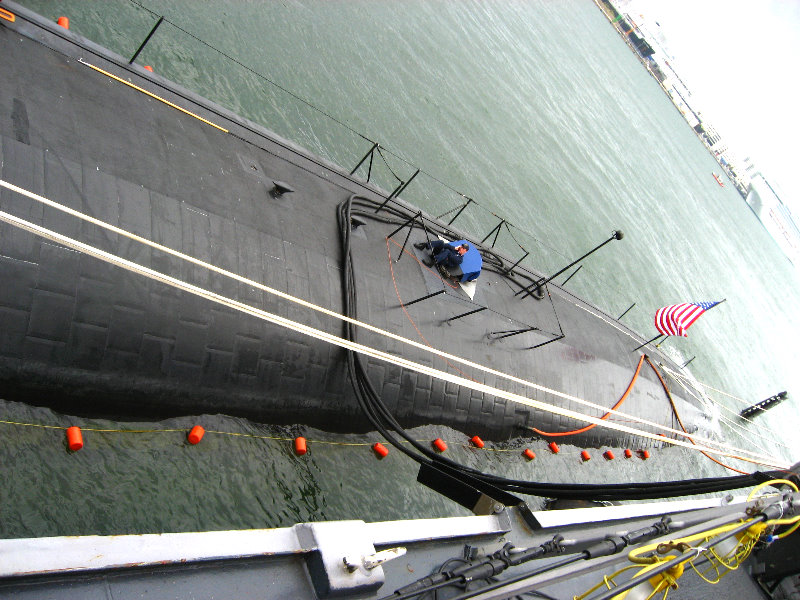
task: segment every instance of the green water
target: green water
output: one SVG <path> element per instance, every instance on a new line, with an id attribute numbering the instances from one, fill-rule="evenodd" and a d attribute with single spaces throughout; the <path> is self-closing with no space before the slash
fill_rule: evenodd
<path id="1" fill-rule="evenodd" d="M 728 299 L 694 326 L 688 339 L 671 339 L 663 346 L 679 363 L 695 356 L 690 369 L 699 380 L 751 403 L 783 390 L 799 390 L 796 308 L 800 302 L 798 275 L 731 185 L 721 189 L 711 176 L 717 164 L 592 1 L 503 3 L 419 1 L 389 2 L 240 1 L 207 5 L 184 1 L 143 3 L 185 31 L 165 22 L 137 61 L 349 169 L 378 141 L 386 148 L 386 162 L 376 157 L 372 178 L 389 191 L 419 167 L 423 170 L 402 196 L 437 215 L 464 203 L 463 194 L 476 201 L 455 223 L 480 238 L 504 218 L 515 226 L 497 244 L 516 257 L 529 250 L 528 264 L 540 271 L 555 271 L 621 228 L 626 237 L 593 256 L 567 287 L 616 317 L 635 301 L 636 306 L 623 320 L 648 338 L 653 336 L 652 315 L 658 307 L 678 302 Z M 351 518 L 380 519 L 465 513 L 459 508 L 412 483 L 416 468 L 396 452 L 378 463 L 364 446 L 316 445 L 304 460 L 290 455 L 287 442 L 211 434 L 198 447 L 189 447 L 179 433 L 138 434 L 88 433 L 86 449 L 72 455 L 65 450 L 62 431 L 0 424 L 1 455 L 7 482 L 0 494 L 2 536 L 192 530 L 286 525 L 302 520 Z M 728 473 L 705 458 L 674 447 L 655 453 L 652 461 L 579 462 L 576 448 L 552 456 L 536 441 L 537 460 L 527 464 L 516 451 L 479 453 L 455 443 L 466 439 L 462 433 L 438 429 L 418 432 L 421 439 L 445 436 L 459 460 L 514 476 L 551 481 L 657 480 Z M 47 17 L 70 16 L 71 29 L 129 58 L 155 22 L 154 15 L 133 2 L 30 1 L 22 3 Z M 745 439 L 732 443 L 759 447 L 793 462 L 799 455 L 797 410 L 790 400 L 758 419 Z M 187 428 L 200 420 L 207 429 L 287 438 L 294 433 L 220 415 L 150 424 L 146 428 Z M 0 418 L 10 421 L 69 425 L 76 421 L 36 408 L 3 403 Z M 377 439 L 302 430 L 310 440 L 368 443 Z M 738 412 L 740 401 L 716 393 L 714 397 Z"/>

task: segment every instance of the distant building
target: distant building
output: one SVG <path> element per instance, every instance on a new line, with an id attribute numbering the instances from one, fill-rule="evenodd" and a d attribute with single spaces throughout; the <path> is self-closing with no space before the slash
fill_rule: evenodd
<path id="1" fill-rule="evenodd" d="M 790 210 L 782 201 L 774 189 L 762 175 L 759 174 L 752 179 L 746 200 L 767 231 L 771 234 L 790 261 L 796 265 L 800 265 L 800 231 Z"/>

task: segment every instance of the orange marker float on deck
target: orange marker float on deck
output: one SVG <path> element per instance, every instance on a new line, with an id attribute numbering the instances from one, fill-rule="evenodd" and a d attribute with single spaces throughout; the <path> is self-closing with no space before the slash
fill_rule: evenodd
<path id="1" fill-rule="evenodd" d="M 474 446 L 478 448 L 484 448 L 485 445 L 483 441 L 480 437 L 476 435 L 471 438 L 471 441 Z"/>
<path id="2" fill-rule="evenodd" d="M 604 452 L 603 455 L 606 460 L 614 460 L 615 457 L 612 451 L 610 450 L 608 450 Z"/>
<path id="3" fill-rule="evenodd" d="M 533 460 L 536 456 L 534 452 L 529 449 L 524 449 L 526 450 L 522 453 L 524 457 L 528 460 Z"/>
<path id="4" fill-rule="evenodd" d="M 72 426 L 66 429 L 66 433 L 68 446 L 71 451 L 77 451 L 83 448 L 83 443 L 82 434 L 80 428 L 76 426 Z"/>
<path id="5" fill-rule="evenodd" d="M 583 461 L 585 462 L 590 460 L 591 458 L 590 454 L 585 450 L 583 450 L 580 455 Z"/>
<path id="6" fill-rule="evenodd" d="M 307 454 L 307 445 L 305 437 L 297 436 L 294 441 L 294 451 L 296 455 L 301 456 Z"/>
<path id="7" fill-rule="evenodd" d="M 199 443 L 202 439 L 204 435 L 205 431 L 203 427 L 199 425 L 195 425 L 188 434 L 187 439 L 190 444 L 195 445 Z"/>
<path id="8" fill-rule="evenodd" d="M 69 30 L 69 18 L 64 16 L 60 16 L 57 20 L 57 24 L 62 27 L 68 30 Z"/>
<path id="9" fill-rule="evenodd" d="M 553 453 L 555 454 L 559 453 L 560 450 L 558 445 L 554 442 L 549 442 L 548 446 Z"/>
<path id="10" fill-rule="evenodd" d="M 640 457 L 644 460 L 649 458 L 650 456 L 650 454 L 648 450 L 640 450 L 639 453 Z"/>
<path id="11" fill-rule="evenodd" d="M 631 458 L 633 454 L 631 450 L 630 449 L 626 449 L 625 448 L 624 453 L 625 458 Z"/>
<path id="12" fill-rule="evenodd" d="M 433 447 L 439 452 L 444 452 L 447 450 L 447 446 L 445 442 L 440 438 L 436 438 L 432 443 Z"/>
<path id="13" fill-rule="evenodd" d="M 376 455 L 378 459 L 382 459 L 388 455 L 389 451 L 384 445 L 377 441 L 372 447 L 372 449 Z"/>

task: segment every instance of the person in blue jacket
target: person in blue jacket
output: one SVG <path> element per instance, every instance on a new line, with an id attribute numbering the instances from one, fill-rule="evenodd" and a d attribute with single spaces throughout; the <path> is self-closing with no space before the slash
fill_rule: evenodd
<path id="1" fill-rule="evenodd" d="M 421 243 L 416 243 L 415 247 L 419 249 L 428 249 L 433 257 L 422 261 L 426 266 L 431 267 L 434 263 L 439 264 L 448 269 L 454 269 L 462 264 L 464 255 L 469 251 L 469 245 L 465 242 L 458 245 L 451 243 L 446 243 L 440 240 L 432 240 L 432 241 Z"/>

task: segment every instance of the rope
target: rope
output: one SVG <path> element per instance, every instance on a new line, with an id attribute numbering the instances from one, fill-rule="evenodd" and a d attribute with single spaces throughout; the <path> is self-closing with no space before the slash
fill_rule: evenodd
<path id="1" fill-rule="evenodd" d="M 93 65 L 79 58 L 78 62 L 114 80 L 124 84 L 177 110 L 195 118 L 225 133 L 229 133 L 228 130 L 216 124 L 165 99 L 150 92 L 111 73 Z"/>

